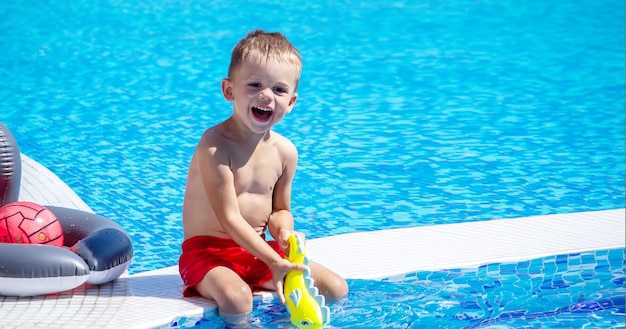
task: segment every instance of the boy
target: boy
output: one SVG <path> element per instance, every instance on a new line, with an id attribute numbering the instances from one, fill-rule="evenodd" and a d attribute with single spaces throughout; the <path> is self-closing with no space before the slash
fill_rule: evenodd
<path id="1" fill-rule="evenodd" d="M 292 183 L 297 165 L 298 151 L 289 140 L 271 130 L 294 106 L 298 97 L 296 92 L 302 65 L 301 58 L 296 48 L 280 33 L 268 33 L 257 30 L 250 33 L 236 45 L 233 50 L 227 78 L 223 79 L 221 89 L 226 100 L 233 102 L 233 112 L 230 118 L 205 131 L 193 155 L 189 169 L 183 207 L 184 242 L 178 266 L 185 285 L 185 297 L 198 294 L 216 302 L 221 316 L 228 322 L 237 322 L 252 310 L 252 289 L 274 289 L 283 304 L 283 277 L 291 270 L 306 271 L 305 265 L 293 264 L 283 258 L 288 236 L 294 233 L 294 222 L 290 207 Z M 341 298 L 347 294 L 348 288 L 345 280 L 320 264 L 310 262 L 311 275 L 321 294 L 330 299 Z M 266 228 L 276 241 L 265 241 Z"/>

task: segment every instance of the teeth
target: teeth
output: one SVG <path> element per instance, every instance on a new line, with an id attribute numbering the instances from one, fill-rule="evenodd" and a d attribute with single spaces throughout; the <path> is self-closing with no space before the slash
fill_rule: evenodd
<path id="1" fill-rule="evenodd" d="M 271 112 L 272 110 L 271 108 L 265 107 L 254 107 L 255 109 L 266 112 Z"/>

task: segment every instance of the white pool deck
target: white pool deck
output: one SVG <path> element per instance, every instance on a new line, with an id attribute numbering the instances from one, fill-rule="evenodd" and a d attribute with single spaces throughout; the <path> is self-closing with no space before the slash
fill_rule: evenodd
<path id="1" fill-rule="evenodd" d="M 488 221 L 353 233 L 309 240 L 307 244 L 307 255 L 349 279 L 403 278 L 405 274 L 423 270 L 431 270 L 474 267 L 489 263 L 519 261 L 551 255 L 614 248 L 623 248 L 625 244 L 625 209 L 610 210 L 509 219 L 494 219 Z M 199 316 L 214 309 L 215 305 L 201 298 L 182 298 L 182 282 L 175 266 L 122 277 L 114 282 L 100 286 L 82 286 L 70 291 L 39 297 L 0 297 L 0 328 L 153 328 L 166 325 L 180 316 Z M 23 156 L 22 180 L 20 200 L 92 211 L 72 190 L 50 171 L 28 157 Z"/>

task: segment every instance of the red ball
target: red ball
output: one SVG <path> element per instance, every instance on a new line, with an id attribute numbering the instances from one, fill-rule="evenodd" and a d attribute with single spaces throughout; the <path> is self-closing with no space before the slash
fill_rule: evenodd
<path id="1" fill-rule="evenodd" d="M 18 243 L 41 244 L 46 244 L 54 246 L 63 247 L 64 239 L 62 226 L 55 215 L 48 209 L 35 203 L 19 201 L 8 204 L 0 208 L 0 243 Z"/>

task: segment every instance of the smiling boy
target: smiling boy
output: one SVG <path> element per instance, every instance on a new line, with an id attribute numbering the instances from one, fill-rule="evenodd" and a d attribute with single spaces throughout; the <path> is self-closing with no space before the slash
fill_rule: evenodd
<path id="1" fill-rule="evenodd" d="M 283 303 L 282 282 L 288 271 L 307 269 L 304 265 L 293 264 L 283 258 L 288 236 L 295 233 L 291 205 L 292 184 L 298 160 L 297 150 L 291 141 L 271 130 L 295 105 L 298 95 L 296 91 L 302 66 L 301 58 L 296 48 L 281 34 L 257 30 L 251 32 L 234 47 L 227 78 L 223 79 L 221 88 L 225 99 L 233 103 L 233 113 L 228 119 L 206 130 L 193 155 L 189 169 L 183 207 L 184 240 L 179 265 L 180 273 L 185 285 L 184 296 L 198 295 L 216 301 L 220 314 L 226 319 L 240 317 L 252 311 L 252 292 L 256 289 L 275 290 Z M 310 262 L 311 275 L 321 294 L 330 299 L 344 297 L 348 291 L 346 280 L 318 263 Z M 265 235 L 267 229 L 276 241 L 266 241 Z"/>

